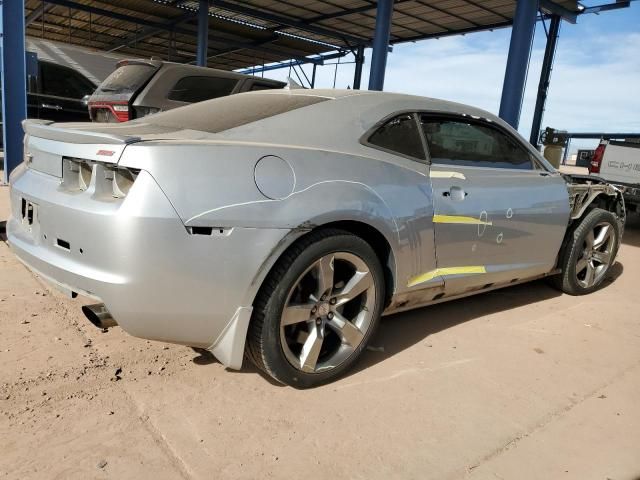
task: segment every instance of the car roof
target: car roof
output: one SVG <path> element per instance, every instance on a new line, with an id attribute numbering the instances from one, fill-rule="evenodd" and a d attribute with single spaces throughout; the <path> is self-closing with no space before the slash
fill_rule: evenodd
<path id="1" fill-rule="evenodd" d="M 167 61 L 152 59 L 125 59 L 118 62 L 117 67 L 129 65 L 143 64 L 153 66 L 160 69 L 159 71 L 170 69 L 177 69 L 182 71 L 188 73 L 210 76 L 220 75 L 229 78 L 229 77 L 241 79 L 252 78 L 270 84 L 285 86 L 286 82 L 281 81 L 268 78 L 254 76 L 232 71 L 200 66 Z"/>
<path id="2" fill-rule="evenodd" d="M 263 142 L 290 143 L 295 139 L 296 144 L 315 147 L 330 146 L 346 148 L 348 143 L 358 142 L 361 136 L 386 118 L 397 113 L 419 111 L 463 115 L 484 119 L 497 124 L 515 133 L 511 127 L 502 120 L 490 112 L 471 106 L 439 99 L 398 93 L 359 90 L 315 89 L 297 89 L 293 90 L 275 90 L 243 93 L 238 95 L 302 96 L 321 97 L 331 101 L 320 102 L 303 108 L 266 118 L 256 122 L 220 132 L 219 136 L 235 140 L 246 140 Z"/>

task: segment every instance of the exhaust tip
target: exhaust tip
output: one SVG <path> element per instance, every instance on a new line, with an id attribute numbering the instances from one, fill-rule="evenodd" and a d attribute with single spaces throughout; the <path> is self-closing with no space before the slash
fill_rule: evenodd
<path id="1" fill-rule="evenodd" d="M 94 325 L 99 328 L 104 329 L 116 326 L 117 322 L 113 318 L 104 305 L 105 304 L 94 304 L 92 305 L 88 305 L 82 306 L 82 310 L 87 319 Z"/>

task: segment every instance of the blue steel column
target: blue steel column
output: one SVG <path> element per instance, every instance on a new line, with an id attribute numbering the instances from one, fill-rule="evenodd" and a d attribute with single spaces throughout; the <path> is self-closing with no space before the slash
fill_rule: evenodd
<path id="1" fill-rule="evenodd" d="M 208 38 L 209 4 L 209 0 L 199 0 L 198 21 L 197 50 L 197 65 L 202 66 L 207 66 Z"/>
<path id="2" fill-rule="evenodd" d="M 373 42 L 372 58 L 371 62 L 369 82 L 369 90 L 383 90 L 389 43 L 394 0 L 379 0 L 377 4 L 375 32 Z"/>
<path id="3" fill-rule="evenodd" d="M 546 100 L 550 83 L 550 78 L 553 65 L 561 21 L 560 15 L 554 15 L 551 19 L 540 77 L 536 102 L 530 135 L 530 143 L 537 147 L 539 143 L 539 137 Z"/>
<path id="4" fill-rule="evenodd" d="M 526 80 L 537 15 L 538 5 L 538 0 L 517 0 L 505 74 L 500 107 L 499 116 L 514 127 L 518 127 Z"/>
<path id="5" fill-rule="evenodd" d="M 355 59 L 355 67 L 354 74 L 353 89 L 360 90 L 361 86 L 362 73 L 363 65 L 365 60 L 364 55 L 364 46 L 358 46 L 356 50 Z"/>
<path id="6" fill-rule="evenodd" d="M 2 88 L 2 109 L 4 152 L 4 181 L 8 183 L 9 173 L 23 161 L 23 133 L 21 123 L 26 117 L 26 85 L 24 0 L 1 0 L 2 50 L 1 68 Z"/>

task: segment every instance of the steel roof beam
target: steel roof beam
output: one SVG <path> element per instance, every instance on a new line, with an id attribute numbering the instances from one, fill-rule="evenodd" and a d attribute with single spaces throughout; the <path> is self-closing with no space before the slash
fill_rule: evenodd
<path id="1" fill-rule="evenodd" d="M 34 21 L 39 19 L 42 15 L 52 9 L 54 6 L 53 4 L 45 3 L 37 7 L 26 17 L 25 22 L 25 27 L 30 25 Z"/>
<path id="2" fill-rule="evenodd" d="M 393 45 L 429 39 L 434 39 L 452 36 L 461 35 L 483 31 L 488 31 L 512 26 L 513 22 L 510 20 L 505 20 L 507 21 L 487 25 L 483 25 L 476 27 L 471 27 L 464 29 L 453 30 L 442 32 L 427 34 L 404 38 L 399 40 L 390 42 Z"/>
<path id="3" fill-rule="evenodd" d="M 616 2 L 614 3 L 599 5 L 590 7 L 586 7 L 580 12 L 581 14 L 588 13 L 599 13 L 605 11 L 612 10 L 629 7 L 631 3 L 630 1 L 616 0 Z"/>
<path id="4" fill-rule="evenodd" d="M 111 52 L 123 47 L 131 45 L 133 43 L 149 38 L 165 31 L 167 31 L 163 28 L 149 26 L 144 28 L 141 32 L 130 35 L 120 41 L 111 42 L 106 48 L 107 51 Z M 198 14 L 195 12 L 189 12 L 163 23 L 163 25 L 171 27 L 176 26 L 195 17 Z"/>
<path id="5" fill-rule="evenodd" d="M 223 0 L 215 0 L 215 6 L 225 10 L 282 25 L 297 29 L 311 33 L 341 40 L 355 44 L 370 44 L 370 40 L 365 38 L 346 34 L 329 28 L 312 25 L 304 21 L 297 20 L 274 13 L 261 10 L 257 10 L 246 6 L 233 3 Z"/>
<path id="6" fill-rule="evenodd" d="M 577 16 L 579 12 L 572 11 L 556 3 L 551 0 L 539 0 L 540 7 L 549 12 L 553 14 L 561 17 L 570 23 L 575 24 L 577 21 Z"/>
<path id="7" fill-rule="evenodd" d="M 511 20 L 506 16 L 493 9 L 481 4 L 480 2 L 469 0 L 463 0 L 464 2 L 477 8 L 485 11 L 492 14 L 500 17 L 504 19 L 505 20 Z"/>
<path id="8" fill-rule="evenodd" d="M 113 18 L 135 24 L 144 25 L 150 27 L 154 27 L 162 31 L 172 31 L 183 34 L 197 36 L 197 30 L 192 30 L 176 26 L 169 26 L 163 23 L 146 20 L 130 15 L 109 11 L 98 7 L 82 4 L 69 0 L 45 0 L 51 3 L 82 11 L 89 12 L 109 18 Z M 232 47 L 260 51 L 274 55 L 281 56 L 285 53 L 266 47 L 254 45 L 234 40 L 217 38 L 208 36 L 210 42 L 224 43 Z M 295 55 L 290 58 L 297 59 L 305 59 L 305 57 L 300 55 Z M 216 4 L 220 3 L 216 0 Z"/>

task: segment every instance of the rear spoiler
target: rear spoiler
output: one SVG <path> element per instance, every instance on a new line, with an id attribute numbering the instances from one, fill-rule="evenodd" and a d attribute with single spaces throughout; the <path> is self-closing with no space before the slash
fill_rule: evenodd
<path id="1" fill-rule="evenodd" d="M 146 65 L 158 68 L 162 65 L 163 61 L 152 59 L 148 60 L 144 59 L 124 59 L 117 62 L 116 68 L 127 65 Z"/>
<path id="2" fill-rule="evenodd" d="M 45 120 L 28 119 L 22 121 L 22 126 L 25 133 L 32 136 L 56 141 L 78 144 L 103 144 L 124 145 L 140 141 L 140 137 L 127 135 L 110 134 L 86 130 L 82 130 L 52 126 L 53 121 Z"/>

